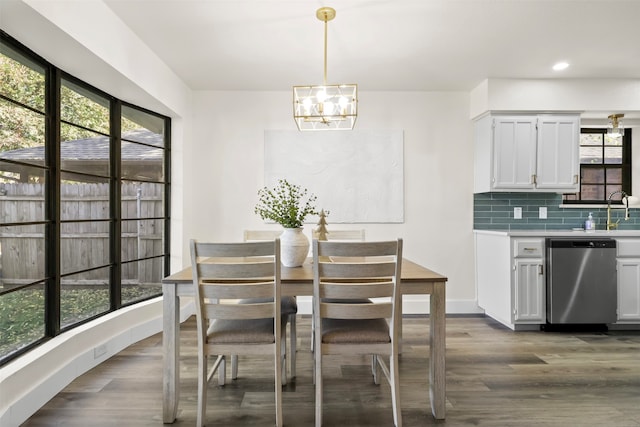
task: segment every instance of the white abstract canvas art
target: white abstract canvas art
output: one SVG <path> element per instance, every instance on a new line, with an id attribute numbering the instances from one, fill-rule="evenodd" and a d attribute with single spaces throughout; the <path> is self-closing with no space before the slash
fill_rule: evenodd
<path id="1" fill-rule="evenodd" d="M 307 132 L 276 130 L 265 130 L 265 186 L 274 187 L 279 179 L 286 178 L 290 183 L 299 185 L 318 196 L 317 207 L 329 211 L 328 223 L 400 223 L 404 222 L 403 155 L 403 130 L 370 130 Z"/>

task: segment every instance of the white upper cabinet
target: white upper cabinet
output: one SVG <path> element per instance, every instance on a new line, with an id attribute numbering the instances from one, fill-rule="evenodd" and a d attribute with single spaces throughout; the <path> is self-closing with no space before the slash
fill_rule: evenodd
<path id="1" fill-rule="evenodd" d="M 537 171 L 536 188 L 567 192 L 579 190 L 579 145 L 580 125 L 579 116 L 539 116 L 537 126 Z"/>
<path id="2" fill-rule="evenodd" d="M 539 191 L 572 192 L 578 191 L 579 183 L 579 117 L 575 115 L 529 115 L 525 116 L 509 115 L 488 115 L 475 122 L 475 192 L 504 191 Z"/>
<path id="3" fill-rule="evenodd" d="M 494 168 L 493 189 L 533 189 L 536 171 L 536 117 L 496 117 L 493 122 L 493 162 Z"/>

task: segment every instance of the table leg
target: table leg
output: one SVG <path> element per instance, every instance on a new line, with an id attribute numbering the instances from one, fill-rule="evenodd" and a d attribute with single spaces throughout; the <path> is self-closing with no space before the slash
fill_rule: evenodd
<path id="1" fill-rule="evenodd" d="M 397 332 L 398 342 L 398 355 L 402 355 L 403 341 L 403 296 L 401 295 L 398 301 L 399 303 L 399 307 L 397 307 L 398 316 L 396 318 L 397 326 L 398 334 Z"/>
<path id="2" fill-rule="evenodd" d="M 444 419 L 446 410 L 446 388 L 445 367 L 446 345 L 446 315 L 445 292 L 445 282 L 435 283 L 433 292 L 430 297 L 430 365 L 429 369 L 430 391 L 430 397 L 433 416 L 437 419 Z"/>
<path id="3" fill-rule="evenodd" d="M 172 423 L 176 420 L 179 397 L 179 356 L 180 352 L 179 345 L 180 344 L 179 337 L 180 329 L 179 320 L 180 304 L 176 292 L 176 284 L 163 284 L 163 423 Z"/>

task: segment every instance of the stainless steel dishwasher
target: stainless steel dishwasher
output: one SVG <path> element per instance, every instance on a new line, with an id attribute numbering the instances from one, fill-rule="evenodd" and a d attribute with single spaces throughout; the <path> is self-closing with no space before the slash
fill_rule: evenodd
<path id="1" fill-rule="evenodd" d="M 617 294 L 616 245 L 615 239 L 601 238 L 546 238 L 547 290 L 547 324 L 607 324 L 616 322 Z"/>

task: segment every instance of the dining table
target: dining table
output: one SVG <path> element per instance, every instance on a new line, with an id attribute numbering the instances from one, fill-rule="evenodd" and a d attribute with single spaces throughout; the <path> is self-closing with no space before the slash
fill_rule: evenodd
<path id="1" fill-rule="evenodd" d="M 447 277 L 403 257 L 402 261 L 400 286 L 402 295 L 429 295 L 429 392 L 431 411 L 435 419 L 445 419 L 446 387 L 445 374 L 446 336 L 445 291 Z M 179 396 L 180 371 L 179 367 L 180 351 L 180 297 L 194 297 L 191 266 L 189 266 L 162 279 L 163 297 L 163 423 L 173 423 L 177 416 Z M 301 267 L 281 267 L 281 292 L 283 296 L 313 296 L 313 267 L 311 259 L 307 259 Z M 400 336 L 403 331 L 400 324 Z"/>

